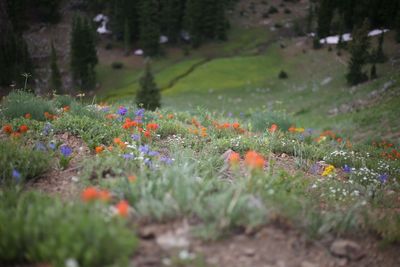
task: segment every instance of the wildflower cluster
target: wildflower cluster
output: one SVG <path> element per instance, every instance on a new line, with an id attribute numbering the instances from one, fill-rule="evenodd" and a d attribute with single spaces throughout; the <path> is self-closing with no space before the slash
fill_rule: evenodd
<path id="1" fill-rule="evenodd" d="M 2 131 L 8 135 L 14 138 L 17 138 L 21 136 L 21 134 L 28 132 L 29 128 L 27 125 L 23 124 L 17 127 L 17 129 L 13 129 L 15 128 L 10 124 L 7 124 L 3 126 Z"/>

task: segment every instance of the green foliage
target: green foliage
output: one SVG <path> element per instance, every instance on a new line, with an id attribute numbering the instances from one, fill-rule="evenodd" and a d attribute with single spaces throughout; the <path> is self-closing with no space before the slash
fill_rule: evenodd
<path id="1" fill-rule="evenodd" d="M 160 26 L 158 10 L 158 1 L 154 0 L 150 0 L 146 1 L 142 1 L 140 7 L 140 41 L 143 49 L 146 56 L 155 56 L 160 54 Z"/>
<path id="2" fill-rule="evenodd" d="M 136 98 L 136 104 L 143 107 L 148 110 L 154 110 L 161 106 L 161 95 L 160 91 L 155 82 L 151 69 L 150 63 L 147 60 L 146 64 L 144 76 L 143 75 L 139 82 L 140 84 L 140 88 L 137 93 Z"/>
<path id="3" fill-rule="evenodd" d="M 2 104 L 2 108 L 1 113 L 5 118 L 10 119 L 22 117 L 28 113 L 32 115 L 32 119 L 44 121 L 46 119 L 43 113 L 48 112 L 54 115 L 55 111 L 54 108 L 50 102 L 40 97 L 36 97 L 35 95 L 19 90 L 17 90 L 10 93 L 4 100 Z"/>
<path id="4" fill-rule="evenodd" d="M 72 75 L 75 85 L 79 87 L 84 90 L 90 90 L 94 89 L 96 82 L 96 78 L 94 68 L 98 61 L 95 44 L 95 40 L 94 31 L 88 19 L 80 16 L 76 16 L 73 21 L 71 38 L 70 59 L 70 64 Z"/>
<path id="5" fill-rule="evenodd" d="M 77 265 L 84 267 L 95 266 L 128 266 L 130 256 L 136 247 L 137 241 L 132 231 L 127 229 L 124 222 L 116 218 L 110 218 L 97 206 L 73 203 L 67 204 L 59 200 L 31 192 L 27 193 L 4 190 L 0 190 L 0 261 L 8 263 L 20 263 L 24 262 L 39 263 L 47 262 L 55 266 L 65 266 L 67 261 L 75 261 Z"/>
<path id="6" fill-rule="evenodd" d="M 51 154 L 45 152 L 34 150 L 30 147 L 24 147 L 20 144 L 16 142 L 11 142 L 8 140 L 0 141 L 0 184 L 4 185 L 26 180 L 36 177 L 44 172 L 50 168 L 51 158 Z"/>
<path id="7" fill-rule="evenodd" d="M 53 41 L 51 44 L 51 67 L 50 65 L 51 71 L 51 76 L 50 80 L 51 84 L 51 89 L 57 93 L 58 94 L 61 92 L 62 88 L 62 80 L 60 72 L 58 67 L 57 60 L 57 54 L 54 45 Z"/>
<path id="8" fill-rule="evenodd" d="M 0 27 L 0 31 L 3 37 L 0 40 L 0 86 L 9 86 L 12 82 L 16 82 L 17 87 L 22 87 L 24 81 L 21 75 L 24 73 L 33 73 L 33 65 L 29 53 L 27 45 L 25 41 L 22 36 L 18 34 L 13 31 L 12 27 L 8 27 L 3 32 Z M 3 27 L 7 27 L 7 24 L 1 26 Z"/>
<path id="9" fill-rule="evenodd" d="M 351 85 L 355 85 L 362 82 L 366 81 L 368 79 L 367 75 L 363 71 L 363 66 L 367 63 L 369 55 L 368 49 L 370 45 L 368 37 L 368 34 L 370 26 L 368 20 L 365 20 L 362 27 L 356 27 L 352 35 L 353 38 L 350 44 L 349 51 L 350 49 L 351 56 L 348 67 L 348 72 L 346 76 L 347 82 Z"/>
<path id="10" fill-rule="evenodd" d="M 114 138 L 122 136 L 123 130 L 120 125 L 115 127 L 108 127 L 106 119 L 98 119 L 90 117 L 83 115 L 65 114 L 60 118 L 54 121 L 54 130 L 57 132 L 69 132 L 73 134 L 81 136 L 83 140 L 87 143 L 89 147 L 93 148 L 102 144 L 111 144 Z"/>
<path id="11" fill-rule="evenodd" d="M 287 79 L 288 77 L 288 75 L 285 71 L 281 70 L 278 76 L 279 79 Z"/>
<path id="12" fill-rule="evenodd" d="M 286 131 L 292 124 L 291 120 L 285 112 L 272 111 L 266 110 L 254 110 L 250 112 L 249 118 L 249 122 L 253 131 L 264 132 L 274 124 L 276 124 L 282 131 Z"/>

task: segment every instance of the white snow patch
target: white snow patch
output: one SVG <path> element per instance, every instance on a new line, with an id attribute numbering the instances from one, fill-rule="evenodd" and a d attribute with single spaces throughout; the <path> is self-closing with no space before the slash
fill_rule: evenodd
<path id="1" fill-rule="evenodd" d="M 136 50 L 134 51 L 134 55 L 139 56 L 140 56 L 144 55 L 144 51 L 141 49 Z"/>
<path id="2" fill-rule="evenodd" d="M 331 36 L 321 39 L 320 42 L 322 44 L 338 44 L 340 35 L 334 35 L 336 36 Z M 384 30 L 376 29 L 369 32 L 368 36 L 372 37 L 373 36 L 379 35 L 383 32 L 386 32 L 390 30 L 386 29 L 382 29 Z M 347 33 L 342 35 L 342 40 L 343 42 L 347 42 L 352 40 L 352 37 L 350 33 Z M 310 36 L 315 36 L 315 34 L 311 33 Z M 311 35 L 312 34 L 314 35 Z"/>

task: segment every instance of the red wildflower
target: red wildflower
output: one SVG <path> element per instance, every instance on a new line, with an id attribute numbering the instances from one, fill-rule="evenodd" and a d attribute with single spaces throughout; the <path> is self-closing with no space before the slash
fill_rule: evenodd
<path id="1" fill-rule="evenodd" d="M 32 114 L 28 113 L 23 116 L 27 119 L 31 119 L 31 115 Z"/>
<path id="2" fill-rule="evenodd" d="M 167 118 L 168 116 L 168 119 L 173 119 L 174 117 L 174 115 L 172 114 L 168 114 Z"/>
<path id="3" fill-rule="evenodd" d="M 159 127 L 158 124 L 154 123 L 149 123 L 148 125 L 147 123 L 146 129 L 149 131 L 156 131 L 158 128 Z"/>
<path id="4" fill-rule="evenodd" d="M 240 157 L 239 153 L 235 152 L 232 152 L 229 156 L 229 162 L 231 166 L 236 166 L 238 165 L 240 161 Z"/>
<path id="5" fill-rule="evenodd" d="M 98 198 L 103 201 L 106 202 L 110 201 L 111 197 L 111 196 L 110 192 L 106 190 L 101 190 L 103 191 L 99 191 L 98 194 Z"/>
<path id="6" fill-rule="evenodd" d="M 87 202 L 95 200 L 99 197 L 99 191 L 94 187 L 88 187 L 82 192 L 81 197 L 83 201 Z"/>
<path id="7" fill-rule="evenodd" d="M 127 217 L 128 215 L 129 209 L 129 205 L 127 201 L 123 200 L 121 200 L 116 206 L 116 208 L 118 212 L 118 214 L 122 217 Z"/>
<path id="8" fill-rule="evenodd" d="M 236 122 L 232 124 L 232 127 L 235 129 L 239 129 L 240 128 L 240 124 L 237 122 Z"/>
<path id="9" fill-rule="evenodd" d="M 103 152 L 104 151 L 104 147 L 102 146 L 97 146 L 95 149 L 96 154 L 99 154 Z"/>
<path id="10" fill-rule="evenodd" d="M 25 133 L 29 130 L 28 126 L 24 125 L 21 125 L 19 128 L 19 132 L 21 133 Z"/>
<path id="11" fill-rule="evenodd" d="M 269 132 L 272 133 L 277 132 L 275 131 L 279 128 L 278 127 L 276 124 L 272 124 L 270 128 L 269 127 Z"/>
<path id="12" fill-rule="evenodd" d="M 8 134 L 12 134 L 13 133 L 13 129 L 11 125 L 7 124 L 8 125 L 4 125 L 2 130 L 4 130 L 2 131 Z"/>
<path id="13" fill-rule="evenodd" d="M 70 106 L 66 106 L 64 107 L 63 108 L 64 113 L 65 112 L 69 112 L 70 110 Z"/>
<path id="14" fill-rule="evenodd" d="M 265 160 L 263 156 L 254 151 L 250 151 L 246 153 L 245 158 L 245 164 L 251 168 L 252 169 L 263 169 L 263 168 L 265 164 Z"/>
<path id="15" fill-rule="evenodd" d="M 151 136 L 151 132 L 147 130 L 144 132 L 144 136 L 147 138 L 150 138 Z"/>
<path id="16" fill-rule="evenodd" d="M 137 178 L 135 175 L 130 175 L 132 176 L 128 176 L 128 180 L 131 182 L 136 182 Z"/>

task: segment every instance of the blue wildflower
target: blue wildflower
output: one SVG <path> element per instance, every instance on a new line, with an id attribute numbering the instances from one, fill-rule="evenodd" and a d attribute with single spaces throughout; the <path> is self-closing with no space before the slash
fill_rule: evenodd
<path id="1" fill-rule="evenodd" d="M 164 163 L 168 165 L 172 164 L 173 162 L 174 161 L 170 158 L 166 156 L 161 156 L 160 158 L 160 162 Z"/>
<path id="2" fill-rule="evenodd" d="M 127 160 L 134 159 L 134 155 L 132 154 L 125 154 L 124 153 L 123 158 Z"/>
<path id="3" fill-rule="evenodd" d="M 386 183 L 387 182 L 389 177 L 388 174 L 381 174 L 379 177 L 380 182 L 382 183 Z"/>
<path id="4" fill-rule="evenodd" d="M 36 150 L 41 151 L 46 151 L 46 147 L 42 142 L 38 142 L 37 144 L 36 142 L 35 148 Z"/>
<path id="5" fill-rule="evenodd" d="M 13 169 L 12 173 L 12 177 L 14 178 L 17 183 L 19 183 L 21 179 L 22 176 L 20 172 L 19 172 L 15 169 Z"/>
<path id="6" fill-rule="evenodd" d="M 122 115 L 120 116 L 125 116 L 127 114 L 128 110 L 128 109 L 123 106 L 120 106 L 117 112 L 117 114 Z"/>
<path id="7" fill-rule="evenodd" d="M 346 166 L 345 164 L 343 168 L 342 168 L 345 173 L 351 173 L 351 167 L 349 167 L 346 163 Z"/>
<path id="8" fill-rule="evenodd" d="M 139 149 L 140 152 L 144 154 L 148 154 L 150 150 L 149 146 L 147 145 L 143 145 L 145 146 L 140 146 Z"/>
<path id="9" fill-rule="evenodd" d="M 143 117 L 145 112 L 145 109 L 141 108 L 142 109 L 138 109 L 135 113 L 135 115 L 139 117 Z"/>
<path id="10" fill-rule="evenodd" d="M 44 127 L 43 130 L 43 134 L 45 135 L 49 135 L 52 130 L 52 124 L 48 122 L 47 122 Z"/>
<path id="11" fill-rule="evenodd" d="M 310 173 L 313 174 L 319 174 L 320 170 L 320 168 L 319 164 L 315 163 L 317 164 L 313 164 L 310 169 Z"/>
<path id="12" fill-rule="evenodd" d="M 56 144 L 52 142 L 50 142 L 48 146 L 50 149 L 55 150 L 56 148 Z"/>
<path id="13" fill-rule="evenodd" d="M 148 154 L 148 156 L 153 157 L 159 155 L 159 152 L 155 151 L 149 151 Z"/>
<path id="14" fill-rule="evenodd" d="M 69 157 L 72 153 L 72 148 L 68 147 L 70 146 L 64 145 L 60 147 L 60 151 L 63 156 L 65 157 Z"/>
<path id="15" fill-rule="evenodd" d="M 140 139 L 140 135 L 138 134 L 132 134 L 131 137 L 134 141 L 139 141 Z"/>
<path id="16" fill-rule="evenodd" d="M 149 167 L 153 166 L 152 165 L 152 163 L 151 159 L 147 158 L 144 159 L 144 164 Z"/>

